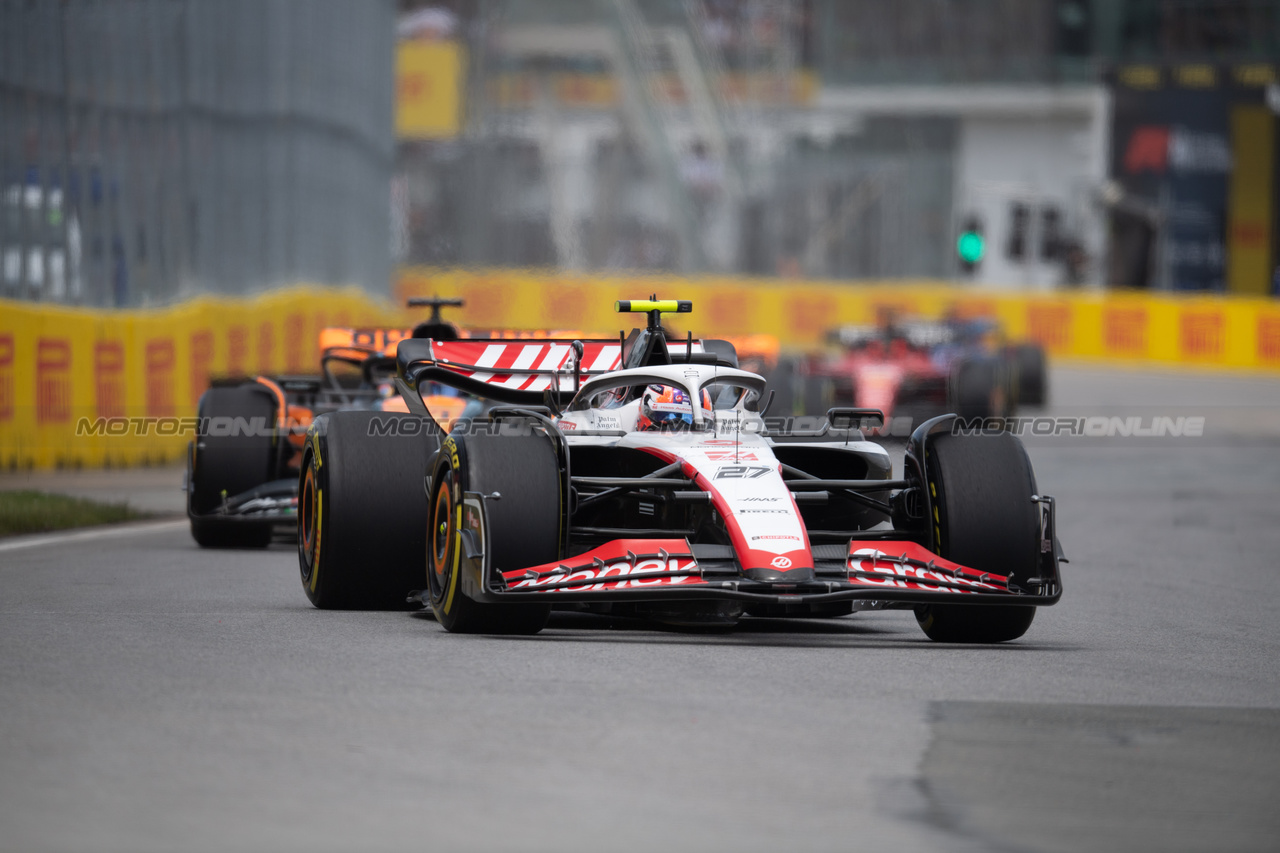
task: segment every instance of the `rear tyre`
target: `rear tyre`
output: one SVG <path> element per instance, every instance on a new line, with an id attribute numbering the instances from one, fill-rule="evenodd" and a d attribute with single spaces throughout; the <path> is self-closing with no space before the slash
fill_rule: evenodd
<path id="1" fill-rule="evenodd" d="M 460 508 L 464 491 L 501 496 L 486 498 L 487 565 L 498 572 L 550 563 L 560 558 L 561 509 L 563 501 L 559 468 L 551 441 L 545 435 L 493 435 L 479 433 L 456 440 L 463 453 L 441 452 L 432 481 L 430 525 L 427 543 L 427 575 L 431 606 L 438 622 L 451 633 L 535 634 L 544 628 L 550 613 L 550 604 L 496 604 L 472 600 L 463 589 L 460 533 Z"/>
<path id="2" fill-rule="evenodd" d="M 813 417 L 823 417 L 832 406 L 845 402 L 841 398 L 845 395 L 838 394 L 834 381 L 828 377 L 813 375 L 809 375 L 802 378 L 801 393 L 803 415 Z M 849 395 L 851 401 L 853 395 Z"/>
<path id="3" fill-rule="evenodd" d="M 270 392 L 258 383 L 246 383 L 238 386 L 209 388 L 202 396 L 198 408 L 200 418 L 219 419 L 209 434 L 196 439 L 192 452 L 190 506 L 193 514 L 202 516 L 214 512 L 222 505 L 223 497 L 233 497 L 273 479 L 277 459 L 276 404 Z M 274 523 L 214 517 L 192 517 L 190 523 L 192 537 L 203 548 L 263 548 L 270 544 Z M 251 434 L 243 434 L 245 424 Z M 215 435 L 213 431 L 232 434 Z"/>
<path id="4" fill-rule="evenodd" d="M 342 411 L 320 416 L 312 426 L 304 453 L 299 483 L 298 528 L 299 563 L 302 585 L 310 601 L 320 609 L 405 609 L 408 592 L 421 588 L 426 539 L 423 521 L 429 512 L 424 487 L 428 461 L 440 444 L 433 422 L 406 413 Z"/>
<path id="5" fill-rule="evenodd" d="M 772 371 L 765 376 L 767 387 L 774 395 L 767 413 L 767 417 L 781 417 L 788 418 L 796 415 L 796 403 L 800 396 L 795 392 L 800 381 L 796 360 L 789 358 L 780 358 Z"/>
<path id="6" fill-rule="evenodd" d="M 957 364 L 952 381 L 952 395 L 954 411 L 963 419 L 994 417 L 1001 413 L 1001 378 L 997 362 L 993 359 L 967 359 Z"/>
<path id="7" fill-rule="evenodd" d="M 941 435 L 931 441 L 926 464 L 930 490 L 936 493 L 938 551 L 945 558 L 972 568 L 1008 576 L 1015 583 L 1034 577 L 1039 559 L 1039 513 L 1031 498 L 1037 490 L 1029 461 L 1018 440 L 1007 433 L 968 436 Z M 1029 629 L 1036 607 L 1011 605 L 928 605 L 915 607 L 916 620 L 932 641 L 953 643 L 995 643 L 1017 639 Z"/>
<path id="8" fill-rule="evenodd" d="M 1043 347 L 1037 344 L 1022 344 L 1009 347 L 1008 354 L 1016 380 L 1017 397 L 1020 404 L 1034 406 L 1043 406 L 1047 399 L 1047 374 L 1046 359 Z"/>

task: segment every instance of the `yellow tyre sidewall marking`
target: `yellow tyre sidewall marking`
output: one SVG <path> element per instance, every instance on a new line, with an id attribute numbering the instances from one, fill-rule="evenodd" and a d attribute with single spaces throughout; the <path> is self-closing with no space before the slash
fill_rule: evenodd
<path id="1" fill-rule="evenodd" d="M 314 426 L 310 430 L 310 438 L 317 470 L 323 465 L 320 451 L 319 432 Z"/>
<path id="2" fill-rule="evenodd" d="M 312 593 L 316 592 L 320 565 L 322 522 L 323 516 L 322 497 L 323 493 L 320 484 L 319 471 L 323 463 L 321 454 L 318 430 L 313 427 L 309 429 L 312 450 L 312 457 L 314 464 L 313 473 L 315 481 L 316 497 L 314 527 L 315 544 L 309 588 Z"/>
<path id="3" fill-rule="evenodd" d="M 318 576 L 320 568 L 320 560 L 322 533 L 323 503 L 323 492 L 317 484 L 316 493 L 315 526 L 315 546 L 310 583 L 310 590 L 314 593 L 317 587 Z"/>

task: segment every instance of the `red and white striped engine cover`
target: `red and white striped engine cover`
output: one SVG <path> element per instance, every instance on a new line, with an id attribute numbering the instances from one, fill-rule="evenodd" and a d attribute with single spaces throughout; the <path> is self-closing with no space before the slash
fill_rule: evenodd
<path id="1" fill-rule="evenodd" d="M 465 376 L 494 385 L 525 391 L 540 392 L 550 388 L 554 378 L 551 373 L 564 370 L 572 363 L 572 340 L 525 341 L 517 340 L 460 340 L 432 343 L 432 351 L 438 363 Z M 621 365 L 621 348 L 618 342 L 584 341 L 583 367 L 587 376 L 619 369 Z M 558 391 L 572 392 L 574 379 L 571 371 L 560 375 Z M 540 375 L 503 373 L 504 369 L 546 371 Z M 684 343 L 669 344 L 669 349 L 676 355 L 682 355 L 685 349 Z M 702 346 L 694 341 L 693 352 L 702 352 Z"/>

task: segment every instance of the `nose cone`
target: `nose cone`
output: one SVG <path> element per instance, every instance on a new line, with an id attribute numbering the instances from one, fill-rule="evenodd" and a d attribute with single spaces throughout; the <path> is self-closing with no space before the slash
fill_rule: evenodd
<path id="1" fill-rule="evenodd" d="M 814 568 L 807 566 L 799 566 L 784 570 L 768 567 L 760 567 L 745 569 L 746 578 L 755 581 L 773 583 L 799 583 L 815 580 Z"/>

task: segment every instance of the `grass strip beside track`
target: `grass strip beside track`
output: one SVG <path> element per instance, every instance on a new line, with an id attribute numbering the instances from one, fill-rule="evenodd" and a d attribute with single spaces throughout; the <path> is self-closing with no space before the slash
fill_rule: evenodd
<path id="1" fill-rule="evenodd" d="M 80 498 L 31 490 L 0 491 L 0 537 L 43 532 L 151 518 L 153 514 L 130 508 L 126 502 L 106 503 Z"/>

